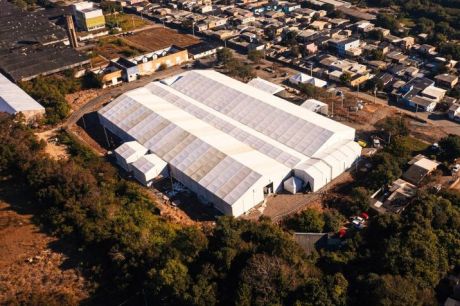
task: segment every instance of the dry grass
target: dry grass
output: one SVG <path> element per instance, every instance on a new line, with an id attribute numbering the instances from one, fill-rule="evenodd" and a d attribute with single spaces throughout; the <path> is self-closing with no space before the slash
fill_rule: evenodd
<path id="1" fill-rule="evenodd" d="M 55 142 L 56 136 L 56 130 L 52 129 L 54 130 L 49 130 L 34 134 L 36 135 L 38 139 L 43 140 L 46 142 L 45 152 L 51 157 L 56 160 L 61 159 L 67 159 L 68 157 L 67 151 L 65 146 L 57 144 L 56 140 Z"/>
<path id="2" fill-rule="evenodd" d="M 123 38 L 132 45 L 137 47 L 151 51 L 154 51 L 166 48 L 172 45 L 175 45 L 184 48 L 195 44 L 199 42 L 200 40 L 190 35 L 181 34 L 176 31 L 170 29 L 164 28 L 155 28 L 142 31 L 138 32 L 131 36 Z"/>
<path id="3" fill-rule="evenodd" d="M 53 250 L 50 246 L 56 244 L 57 239 L 44 234 L 32 221 L 32 215 L 23 211 L 23 207 L 25 199 L 21 199 L 20 195 L 14 195 L 17 202 L 14 206 L 0 199 L 0 304 L 4 305 L 9 301 L 26 301 L 33 295 L 47 296 L 53 300 L 63 295 L 76 302 L 86 299 L 91 291 L 89 284 L 82 276 L 78 270 L 71 268 L 64 268 L 67 258 L 63 253 Z M 12 186 L 5 186 L 2 181 L 0 192 L 3 196 L 11 192 Z"/>
<path id="4" fill-rule="evenodd" d="M 121 27 L 123 31 L 131 31 L 135 29 L 141 28 L 149 24 L 150 24 L 146 19 L 142 19 L 139 17 L 135 15 L 127 14 L 115 14 L 113 15 L 106 15 L 106 22 Z"/>

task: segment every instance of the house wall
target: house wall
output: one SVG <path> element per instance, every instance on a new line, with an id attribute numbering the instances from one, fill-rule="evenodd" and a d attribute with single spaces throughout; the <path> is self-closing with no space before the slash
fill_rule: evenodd
<path id="1" fill-rule="evenodd" d="M 154 60 L 146 62 L 147 63 L 142 63 L 137 66 L 139 75 L 148 75 L 153 73 L 157 71 L 164 63 L 168 67 L 173 67 L 171 66 L 179 65 L 187 61 L 188 61 L 188 54 L 186 50 L 181 50 L 177 52 Z"/>

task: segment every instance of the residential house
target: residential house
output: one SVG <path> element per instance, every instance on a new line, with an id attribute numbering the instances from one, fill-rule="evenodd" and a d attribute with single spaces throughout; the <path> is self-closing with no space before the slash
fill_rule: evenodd
<path id="1" fill-rule="evenodd" d="M 217 53 L 217 50 L 223 48 L 218 43 L 212 42 L 200 42 L 200 43 L 187 47 L 187 50 L 190 56 L 193 60 L 195 60 L 209 56 L 213 55 Z"/>
<path id="2" fill-rule="evenodd" d="M 399 96 L 398 100 L 404 103 L 408 106 L 413 107 L 417 111 L 423 111 L 432 112 L 437 104 L 442 100 L 444 96 L 446 91 L 442 89 L 435 87 L 433 81 L 429 79 L 425 78 L 414 78 L 399 89 L 398 97 Z"/>
<path id="3" fill-rule="evenodd" d="M 460 122 L 460 103 L 453 103 L 450 107 L 448 111 L 448 115 L 449 119 L 453 120 L 454 121 Z"/>
<path id="4" fill-rule="evenodd" d="M 388 53 L 387 53 L 385 57 L 393 62 L 398 63 L 403 63 L 408 57 L 408 56 L 399 51 L 393 51 Z"/>
<path id="5" fill-rule="evenodd" d="M 435 54 L 436 52 L 436 47 L 428 44 L 422 44 L 424 45 L 420 45 L 420 48 L 419 46 L 418 50 L 420 53 L 429 54 Z"/>
<path id="6" fill-rule="evenodd" d="M 385 187 L 378 190 L 371 197 L 371 207 L 375 210 L 380 213 L 400 213 L 406 208 L 409 203 L 409 199 L 415 196 L 417 190 L 416 186 L 402 179 L 398 179 L 393 182 L 389 188 Z"/>
<path id="7" fill-rule="evenodd" d="M 446 74 L 448 73 L 444 74 L 440 74 L 436 76 L 435 75 L 435 79 L 437 84 L 438 85 L 445 88 L 453 88 L 458 82 L 458 76 L 451 74 Z"/>
<path id="8" fill-rule="evenodd" d="M 360 44 L 360 39 L 351 37 L 341 41 L 331 41 L 332 46 L 336 48 L 339 55 L 345 55 L 347 51 L 349 51 L 351 49 L 359 48 Z"/>
<path id="9" fill-rule="evenodd" d="M 356 74 L 352 76 L 349 82 L 349 85 L 353 87 L 357 87 L 364 83 L 365 82 L 369 79 L 369 74 L 365 73 L 367 74 Z"/>
<path id="10" fill-rule="evenodd" d="M 159 50 L 130 58 L 120 58 L 112 63 L 123 71 L 123 77 L 125 81 L 130 82 L 135 80 L 140 76 L 149 75 L 161 69 L 181 64 L 188 61 L 188 53 L 186 49 L 172 45 L 172 46 Z"/>
<path id="11" fill-rule="evenodd" d="M 407 171 L 403 173 L 402 178 L 411 183 L 417 186 L 421 183 L 423 179 L 436 170 L 441 163 L 427 158 L 423 154 L 419 154 L 410 161 L 408 163 L 410 166 Z"/>

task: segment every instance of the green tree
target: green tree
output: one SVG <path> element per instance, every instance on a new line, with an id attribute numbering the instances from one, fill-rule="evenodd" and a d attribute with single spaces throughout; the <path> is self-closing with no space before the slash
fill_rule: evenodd
<path id="1" fill-rule="evenodd" d="M 261 61 L 264 57 L 264 51 L 259 51 L 261 50 L 252 49 L 254 50 L 249 51 L 248 55 L 248 59 L 252 61 L 257 64 L 261 62 Z"/>
<path id="2" fill-rule="evenodd" d="M 353 208 L 352 210 L 356 213 L 367 212 L 369 209 L 370 195 L 371 195 L 369 191 L 366 188 L 362 187 L 356 187 L 352 189 L 351 196 Z"/>
<path id="3" fill-rule="evenodd" d="M 442 150 L 442 154 L 441 154 L 443 158 L 449 161 L 452 161 L 460 157 L 460 137 L 456 135 L 451 134 L 446 137 L 442 138 L 439 142 L 440 147 Z"/>
<path id="4" fill-rule="evenodd" d="M 396 276 L 390 275 L 386 275 L 380 276 L 375 274 L 371 274 L 362 281 L 359 300 L 363 303 L 378 306 L 396 306 L 417 305 L 421 306 L 425 303 L 419 299 L 417 286 L 410 280 L 397 275 Z"/>
<path id="5" fill-rule="evenodd" d="M 344 216 L 334 209 L 331 209 L 324 211 L 323 215 L 324 223 L 324 231 L 327 232 L 336 232 L 341 228 L 345 221 L 345 220 Z"/>
<path id="6" fill-rule="evenodd" d="M 288 228 L 297 232 L 322 232 L 325 225 L 325 221 L 323 219 L 321 212 L 313 209 L 307 209 L 287 219 L 285 223 Z"/>
<path id="7" fill-rule="evenodd" d="M 351 74 L 347 72 L 343 72 L 341 76 L 340 75 L 340 80 L 341 84 L 346 85 L 348 85 L 351 80 Z"/>
<path id="8" fill-rule="evenodd" d="M 217 59 L 218 61 L 223 64 L 226 65 L 232 61 L 234 59 L 232 51 L 228 48 L 217 49 L 217 55 L 216 53 Z"/>

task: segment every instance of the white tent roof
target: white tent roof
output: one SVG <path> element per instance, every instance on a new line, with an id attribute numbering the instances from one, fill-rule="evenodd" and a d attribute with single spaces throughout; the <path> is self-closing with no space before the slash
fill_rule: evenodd
<path id="1" fill-rule="evenodd" d="M 230 205 L 243 196 L 248 190 L 262 179 L 287 176 L 295 166 L 316 153 L 323 151 L 342 139 L 353 140 L 355 130 L 302 108 L 268 93 L 215 72 L 202 70 L 186 72 L 165 82 L 153 82 L 144 87 L 125 93 L 99 111 L 101 122 L 110 130 L 124 139 L 134 139 L 173 167 L 186 175 L 195 182 Z"/>
<path id="2" fill-rule="evenodd" d="M 6 112 L 12 114 L 24 111 L 45 111 L 44 107 L 37 102 L 19 87 L 13 83 L 0 73 L 0 112 Z"/>
<path id="3" fill-rule="evenodd" d="M 129 141 L 131 142 L 126 142 L 121 145 L 117 148 L 116 147 L 115 152 L 126 160 L 130 158 L 130 157 L 139 153 L 144 154 L 148 151 L 146 148 L 136 141 Z"/>
<path id="4" fill-rule="evenodd" d="M 318 100 L 314 99 L 306 99 L 301 105 L 301 107 L 305 108 L 311 111 L 316 112 L 322 107 L 327 106 L 327 104 Z"/>
<path id="5" fill-rule="evenodd" d="M 167 163 L 154 154 L 148 154 L 144 156 L 143 156 L 133 163 L 132 166 L 142 173 L 147 174 L 153 169 L 158 168 L 164 168 L 167 164 Z"/>
<path id="6" fill-rule="evenodd" d="M 291 83 L 298 84 L 298 83 L 307 84 L 307 83 L 313 85 L 317 87 L 323 87 L 327 86 L 327 82 L 323 80 L 310 76 L 307 75 L 303 73 L 297 73 L 299 74 L 293 76 L 289 79 Z"/>
<path id="7" fill-rule="evenodd" d="M 246 83 L 249 85 L 271 94 L 275 94 L 280 92 L 284 90 L 284 88 L 283 87 L 263 79 L 258 77 L 257 77 Z"/>

